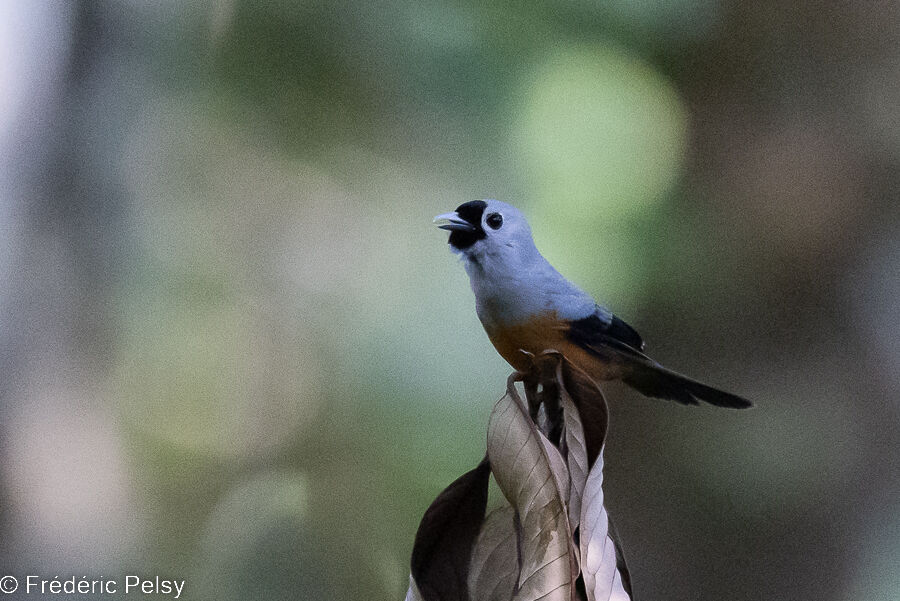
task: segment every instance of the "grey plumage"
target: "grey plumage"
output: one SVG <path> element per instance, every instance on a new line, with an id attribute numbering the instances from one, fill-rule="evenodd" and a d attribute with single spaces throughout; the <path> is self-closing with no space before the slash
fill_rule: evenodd
<path id="1" fill-rule="evenodd" d="M 449 242 L 452 249 L 462 257 L 476 301 L 476 313 L 497 347 L 496 334 L 506 328 L 516 328 L 542 315 L 551 315 L 565 325 L 567 339 L 610 368 L 604 371 L 608 378 L 616 377 L 647 396 L 673 400 L 685 404 L 696 404 L 701 400 L 720 407 L 740 408 L 752 405 L 742 397 L 722 391 L 667 369 L 643 353 L 644 341 L 634 328 L 594 301 L 592 297 L 561 275 L 540 253 L 534 243 L 528 221 L 514 206 L 495 200 L 480 200 L 461 204 L 455 212 L 437 216 L 436 221 L 448 221 L 440 227 L 451 231 Z"/>

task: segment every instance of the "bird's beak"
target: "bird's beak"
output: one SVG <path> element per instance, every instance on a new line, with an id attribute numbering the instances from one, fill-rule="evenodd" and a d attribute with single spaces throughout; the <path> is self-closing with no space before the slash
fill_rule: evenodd
<path id="1" fill-rule="evenodd" d="M 438 228 L 453 231 L 460 231 L 473 232 L 477 230 L 477 229 L 474 225 L 463 219 L 455 212 L 450 212 L 435 217 L 433 223 L 443 222 L 444 221 L 449 222 L 438 225 Z"/>

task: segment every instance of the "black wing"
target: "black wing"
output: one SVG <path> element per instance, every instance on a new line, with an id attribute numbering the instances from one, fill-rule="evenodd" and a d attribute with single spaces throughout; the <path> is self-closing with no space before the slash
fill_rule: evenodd
<path id="1" fill-rule="evenodd" d="M 597 312 L 586 318 L 571 322 L 567 335 L 571 341 L 605 361 L 621 361 L 625 368 L 621 380 L 646 396 L 673 400 L 689 405 L 704 401 L 716 406 L 732 408 L 745 408 L 751 406 L 751 402 L 739 396 L 712 387 L 667 369 L 640 351 L 645 346 L 639 334 L 628 324 L 598 307 Z"/>
<path id="2" fill-rule="evenodd" d="M 633 351 L 642 351 L 645 345 L 644 341 L 635 329 L 619 318 L 598 307 L 596 312 L 585 318 L 570 323 L 569 336 L 571 340 L 584 346 L 589 346 L 598 342 L 607 342 L 610 338 L 626 345 Z"/>

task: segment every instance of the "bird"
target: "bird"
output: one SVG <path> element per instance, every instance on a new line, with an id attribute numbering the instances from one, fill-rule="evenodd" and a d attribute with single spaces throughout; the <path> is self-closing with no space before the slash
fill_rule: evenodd
<path id="1" fill-rule="evenodd" d="M 697 405 L 701 401 L 723 408 L 747 408 L 753 404 L 747 399 L 708 385 L 666 368 L 644 353 L 645 342 L 635 329 L 558 272 L 543 256 L 535 245 L 530 227 L 524 215 L 512 205 L 493 199 L 467 201 L 452 211 L 433 218 L 439 228 L 450 231 L 448 242 L 451 249 L 461 257 L 475 297 L 476 313 L 495 349 L 517 372 L 526 373 L 534 367 L 534 357 L 552 349 L 596 381 L 619 380 L 647 397 L 670 400 L 687 405 Z"/>

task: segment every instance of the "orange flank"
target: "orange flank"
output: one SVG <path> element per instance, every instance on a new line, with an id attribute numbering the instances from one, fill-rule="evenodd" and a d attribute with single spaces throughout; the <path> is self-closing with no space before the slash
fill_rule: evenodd
<path id="1" fill-rule="evenodd" d="M 573 343 L 567 335 L 570 328 L 570 322 L 559 318 L 555 312 L 545 312 L 522 323 L 498 325 L 486 330 L 490 340 L 500 355 L 519 372 L 529 372 L 532 368 L 532 360 L 527 353 L 538 355 L 546 350 L 556 350 L 572 363 L 590 375 L 596 380 L 608 380 L 622 377 L 622 361 L 612 352 L 608 358 L 602 358 Z"/>

